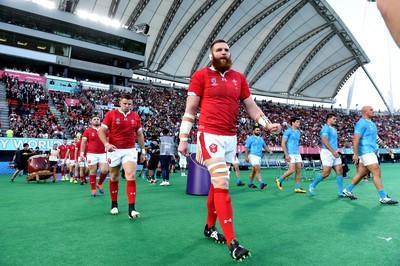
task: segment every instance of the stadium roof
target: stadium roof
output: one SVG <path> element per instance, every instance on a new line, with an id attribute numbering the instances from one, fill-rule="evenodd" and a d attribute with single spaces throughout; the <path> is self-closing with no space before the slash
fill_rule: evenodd
<path id="1" fill-rule="evenodd" d="M 89 1 L 69 0 L 59 0 L 59 10 L 73 12 L 80 10 L 117 20 L 128 28 L 148 34 L 148 44 L 146 50 L 146 63 L 144 69 L 135 73 L 162 78 L 187 80 L 196 69 L 206 66 L 209 62 L 209 45 L 213 40 L 221 38 L 226 39 L 230 46 L 235 69 L 241 71 L 246 75 L 253 94 L 293 99 L 331 102 L 349 77 L 361 66 L 369 62 L 368 57 L 339 17 L 325 0 L 257 0 L 206 0 L 202 1 L 188 0 L 170 0 L 166 1 L 152 0 L 93 0 Z"/>

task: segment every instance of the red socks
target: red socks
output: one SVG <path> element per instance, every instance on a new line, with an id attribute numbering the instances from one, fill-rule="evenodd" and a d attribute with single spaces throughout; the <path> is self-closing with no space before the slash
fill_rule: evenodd
<path id="1" fill-rule="evenodd" d="M 136 180 L 127 180 L 126 183 L 126 191 L 128 200 L 128 204 L 132 204 L 135 203 L 136 199 Z"/>
<path id="2" fill-rule="evenodd" d="M 110 180 L 109 185 L 109 187 L 111 199 L 112 202 L 117 202 L 118 196 L 118 181 L 119 180 L 115 181 Z"/>
<path id="3" fill-rule="evenodd" d="M 207 205 L 207 210 L 208 212 L 207 219 L 206 223 L 208 227 L 215 225 L 217 217 L 217 214 L 215 209 L 214 196 L 214 188 L 212 184 L 210 187 L 210 189 L 208 194 Z"/>
<path id="4" fill-rule="evenodd" d="M 101 185 L 102 185 L 107 176 L 107 174 L 100 173 L 99 181 L 98 184 Z"/>
<path id="5" fill-rule="evenodd" d="M 90 185 L 92 190 L 96 190 L 96 175 L 91 175 L 89 176 L 90 180 Z"/>
<path id="6" fill-rule="evenodd" d="M 235 237 L 233 225 L 233 212 L 231 203 L 231 199 L 229 195 L 229 190 L 225 189 L 215 188 L 214 191 L 214 197 L 215 207 L 219 221 L 227 241 L 228 248 L 231 242 Z"/>

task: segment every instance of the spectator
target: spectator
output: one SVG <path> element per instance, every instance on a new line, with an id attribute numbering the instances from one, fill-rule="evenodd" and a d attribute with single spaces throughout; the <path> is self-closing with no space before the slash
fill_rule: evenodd
<path id="1" fill-rule="evenodd" d="M 6 132 L 6 137 L 8 138 L 12 138 L 13 136 L 13 131 L 10 127 Z"/>

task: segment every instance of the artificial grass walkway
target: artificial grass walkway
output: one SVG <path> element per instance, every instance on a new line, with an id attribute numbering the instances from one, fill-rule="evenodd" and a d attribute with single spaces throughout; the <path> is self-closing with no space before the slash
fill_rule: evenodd
<path id="1" fill-rule="evenodd" d="M 121 178 L 119 196 L 119 216 L 109 215 L 110 203 L 107 180 L 105 184 L 105 195 L 91 198 L 89 184 L 83 186 L 63 182 L 31 183 L 27 184 L 22 176 L 17 177 L 14 183 L 10 183 L 10 175 L 0 175 L 0 266 L 15 265 L 237 265 L 229 256 L 227 245 L 219 245 L 204 237 L 203 232 L 206 216 L 206 196 L 186 195 L 186 178 L 177 173 L 171 175 L 171 187 L 161 187 L 138 179 L 137 208 L 142 217 L 134 221 L 128 219 L 125 181 Z M 262 170 L 263 178 L 270 186 L 264 190 L 235 186 L 234 173 L 231 173 L 231 194 L 234 213 L 236 234 L 241 244 L 251 251 L 252 256 L 240 265 L 400 265 L 400 207 L 381 205 L 372 181 L 366 183 L 362 182 L 352 191 L 359 199 L 355 201 L 337 197 L 336 182 L 333 178 L 318 184 L 314 198 L 307 194 L 295 194 L 293 178 L 283 184 L 283 192 L 277 189 L 275 183 L 276 169 Z M 399 164 L 382 164 L 385 191 L 395 200 L 400 200 Z M 247 182 L 249 171 L 241 171 L 242 181 Z M 306 191 L 310 182 L 306 181 L 301 185 Z M 345 178 L 345 186 L 351 180 Z"/>

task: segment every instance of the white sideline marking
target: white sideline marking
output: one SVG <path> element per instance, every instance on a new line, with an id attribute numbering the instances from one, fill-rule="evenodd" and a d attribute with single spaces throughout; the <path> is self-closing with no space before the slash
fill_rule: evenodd
<path id="1" fill-rule="evenodd" d="M 382 239 L 388 241 L 392 240 L 392 237 L 386 237 L 388 238 L 383 237 L 379 237 L 377 238 Z"/>

